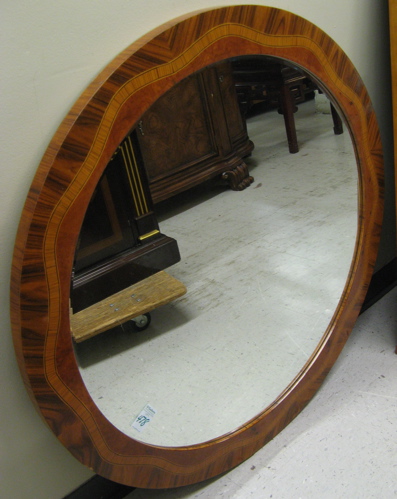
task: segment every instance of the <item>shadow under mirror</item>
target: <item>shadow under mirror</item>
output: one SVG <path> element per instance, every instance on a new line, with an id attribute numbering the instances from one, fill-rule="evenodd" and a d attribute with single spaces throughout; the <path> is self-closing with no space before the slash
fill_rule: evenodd
<path id="1" fill-rule="evenodd" d="M 280 87 L 277 91 L 257 75 L 269 62 L 282 65 L 281 60 L 256 57 L 255 67 L 242 84 L 239 62 L 249 61 L 243 57 L 232 61 L 235 98 L 245 130 L 236 147 L 244 172 L 232 186 L 227 185 L 225 172 L 210 173 L 192 186 L 179 179 L 175 191 L 167 183 L 165 200 L 161 196 L 162 175 L 149 174 L 142 180 L 149 206 L 140 213 L 134 212 L 136 226 L 131 237 L 123 235 L 123 205 L 111 208 L 117 227 L 109 223 L 110 245 L 100 247 L 99 258 L 103 261 L 115 252 L 123 253 L 131 243 L 140 248 L 147 244 L 165 258 L 155 265 L 135 261 L 138 284 L 164 270 L 187 288 L 150 311 L 150 325 L 131 328 L 131 320 L 74 344 L 81 375 L 92 398 L 100 410 L 119 430 L 137 440 L 159 446 L 184 446 L 201 443 L 230 432 L 255 417 L 277 398 L 300 372 L 318 345 L 339 303 L 351 265 L 356 241 L 358 213 L 357 164 L 349 132 L 335 134 L 329 102 L 320 112 L 318 102 L 323 97 L 314 83 L 296 69 L 286 67 L 290 84 L 288 88 L 296 112 L 292 118 L 299 144 L 291 144 Z M 148 134 L 142 124 L 134 133 L 130 149 L 144 168 L 135 173 L 145 176 L 145 152 L 140 135 Z M 178 127 L 175 113 L 170 113 L 167 127 Z M 205 155 L 204 131 L 196 148 Z M 98 219 L 84 222 L 98 229 Z M 229 103 L 223 119 L 229 119 Z M 114 197 L 120 200 L 125 194 L 117 193 Z M 84 310 L 90 303 L 75 307 Z M 93 212 L 99 213 L 99 201 Z M 112 188 L 114 178 L 106 184 Z M 102 189 L 103 203 L 107 191 Z M 145 217 L 144 229 L 139 225 Z M 125 226 L 131 228 L 131 222 L 127 220 Z M 194 162 L 190 157 L 184 165 Z"/>

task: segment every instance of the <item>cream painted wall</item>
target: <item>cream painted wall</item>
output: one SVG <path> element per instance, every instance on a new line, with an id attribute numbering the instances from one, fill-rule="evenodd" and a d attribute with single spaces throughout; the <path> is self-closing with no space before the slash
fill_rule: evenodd
<path id="1" fill-rule="evenodd" d="M 17 225 L 28 190 L 38 164 L 55 130 L 71 106 L 93 77 L 120 51 L 140 36 L 165 21 L 200 8 L 251 2 L 227 0 L 201 0 L 197 2 L 182 0 L 42 0 L 2 0 L 0 4 L 1 98 L 1 123 L 0 148 L 1 152 L 0 215 L 1 266 L 0 273 L 1 332 L 0 363 L 1 374 L 0 415 L 0 496 L 16 499 L 61 498 L 91 476 L 91 472 L 75 461 L 44 425 L 35 411 L 24 389 L 15 360 L 9 325 L 9 283 L 12 252 Z M 390 96 L 388 86 L 388 45 L 387 2 L 380 0 L 334 0 L 330 2 L 315 0 L 274 0 L 260 3 L 289 10 L 306 18 L 324 30 L 344 49 L 361 74 L 373 100 L 379 119 L 385 147 L 387 166 L 387 228 L 384 232 L 379 267 L 395 256 L 394 240 L 393 177 L 391 159 Z"/>

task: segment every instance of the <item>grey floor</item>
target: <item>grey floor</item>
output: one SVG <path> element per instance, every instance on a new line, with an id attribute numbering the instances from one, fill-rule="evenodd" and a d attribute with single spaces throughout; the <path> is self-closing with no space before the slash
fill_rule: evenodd
<path id="1" fill-rule="evenodd" d="M 349 269 L 354 247 L 357 222 L 357 179 L 354 155 L 348 133 L 334 136 L 330 116 L 314 112 L 314 101 L 300 106 L 296 119 L 300 149 L 299 154 L 289 155 L 282 119 L 276 112 L 249 119 L 249 133 L 256 147 L 248 163 L 256 182 L 243 192 L 233 192 L 220 185 L 207 185 L 164 205 L 158 214 L 162 231 L 177 239 L 183 260 L 167 271 L 187 285 L 187 296 L 152 312 L 152 324 L 145 333 L 132 336 L 122 332 L 101 335 L 78 346 L 76 351 L 84 381 L 101 411 L 125 433 L 139 440 L 159 445 L 186 445 L 202 442 L 234 429 L 264 409 L 296 376 L 321 338 L 337 306 Z M 137 490 L 129 496 L 134 498 L 213 497 L 393 497 L 396 491 L 397 454 L 394 450 L 396 398 L 392 373 L 396 374 L 394 305 L 390 295 L 361 317 L 346 348 L 324 386 L 305 411 L 280 435 L 248 461 L 222 477 L 193 487 L 168 491 Z M 147 403 L 156 410 L 153 420 L 139 432 L 139 425 L 133 424 Z M 376 311 L 389 306 L 387 326 L 378 319 L 384 315 Z M 208 412 L 218 416 L 208 421 Z"/>

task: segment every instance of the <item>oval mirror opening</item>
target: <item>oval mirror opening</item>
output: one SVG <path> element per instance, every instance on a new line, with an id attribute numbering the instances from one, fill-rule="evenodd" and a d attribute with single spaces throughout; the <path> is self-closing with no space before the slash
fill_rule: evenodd
<path id="1" fill-rule="evenodd" d="M 186 294 L 150 311 L 151 323 L 147 327 L 136 327 L 136 317 L 118 315 L 121 301 L 108 287 L 114 275 L 109 271 L 101 281 L 108 314 L 116 318 L 106 331 L 93 332 L 84 324 L 88 338 L 78 336 L 75 350 L 84 383 L 99 409 L 122 432 L 143 442 L 164 446 L 184 446 L 201 443 L 233 431 L 260 413 L 280 395 L 299 373 L 316 349 L 334 314 L 345 286 L 354 253 L 358 216 L 357 166 L 349 131 L 333 121 L 332 106 L 315 82 L 300 69 L 278 58 L 244 56 L 212 65 L 180 82 L 157 101 L 145 114 L 120 148 L 121 166 L 112 158 L 89 206 L 80 238 L 89 241 L 79 245 L 76 277 L 118 257 L 125 258 L 126 250 L 120 247 L 120 239 L 140 252 L 146 245 L 127 236 L 109 239 L 111 214 L 121 195 L 119 183 L 127 183 L 126 196 L 133 197 L 125 174 L 116 168 L 129 170 L 123 148 L 130 139 L 134 157 L 139 158 L 149 178 L 148 198 L 152 194 L 163 200 L 153 205 L 160 231 L 177 240 L 181 259 L 166 271 L 186 286 Z M 210 130 L 215 120 L 226 121 L 227 133 L 241 120 L 233 153 L 245 164 L 254 181 L 238 192 L 231 189 L 224 174 L 211 171 L 204 177 Z M 202 172 L 203 180 L 195 187 L 178 187 L 178 193 L 155 190 L 158 171 L 174 190 L 180 172 L 187 172 L 193 162 Z M 283 97 L 284 86 L 290 95 L 293 114 L 289 117 Z M 146 299 L 155 304 L 156 287 L 151 288 L 149 279 Z M 131 282 L 145 282 L 134 267 L 131 271 Z M 289 145 L 288 128 L 295 127 L 296 142 Z M 138 294 L 129 291 L 130 308 L 135 307 Z M 92 303 L 92 312 L 97 324 L 98 303 Z M 71 303 L 79 308 L 81 291 Z M 165 254 L 162 250 L 155 263 L 160 266 Z M 116 215 L 119 233 L 124 218 Z M 130 210 L 127 199 L 119 209 Z M 213 105 L 214 94 L 224 101 Z M 230 157 L 216 160 L 231 163 Z"/>

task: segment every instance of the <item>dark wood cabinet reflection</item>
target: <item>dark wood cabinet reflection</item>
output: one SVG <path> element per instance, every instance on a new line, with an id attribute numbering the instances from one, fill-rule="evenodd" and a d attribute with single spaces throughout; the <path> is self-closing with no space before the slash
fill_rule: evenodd
<path id="1" fill-rule="evenodd" d="M 226 61 L 205 69 L 188 77 L 170 90 L 146 112 L 139 123 L 136 133 L 149 181 L 150 189 L 153 201 L 157 203 L 206 180 L 222 174 L 233 190 L 245 189 L 252 181 L 243 158 L 251 153 L 253 145 L 248 137 L 245 121 L 241 116 L 230 63 Z"/>
<path id="2" fill-rule="evenodd" d="M 72 285 L 72 308 L 75 313 L 179 261 L 179 251 L 175 240 L 161 233 L 153 209 L 153 205 L 208 179 L 220 176 L 235 190 L 244 189 L 253 181 L 243 159 L 251 153 L 253 146 L 247 135 L 246 123 L 241 114 L 230 63 L 223 62 L 192 75 L 175 86 L 154 104 L 144 115 L 137 126 L 118 148 L 92 198 L 83 223 L 76 255 Z"/>
<path id="3" fill-rule="evenodd" d="M 129 136 L 122 143 L 109 163 L 88 207 L 82 227 L 75 257 L 74 274 L 72 280 L 71 305 L 75 313 L 179 261 L 180 257 L 178 247 L 175 240 L 161 233 L 154 212 L 145 172 L 142 161 L 139 157 L 139 150 L 133 136 Z"/>

